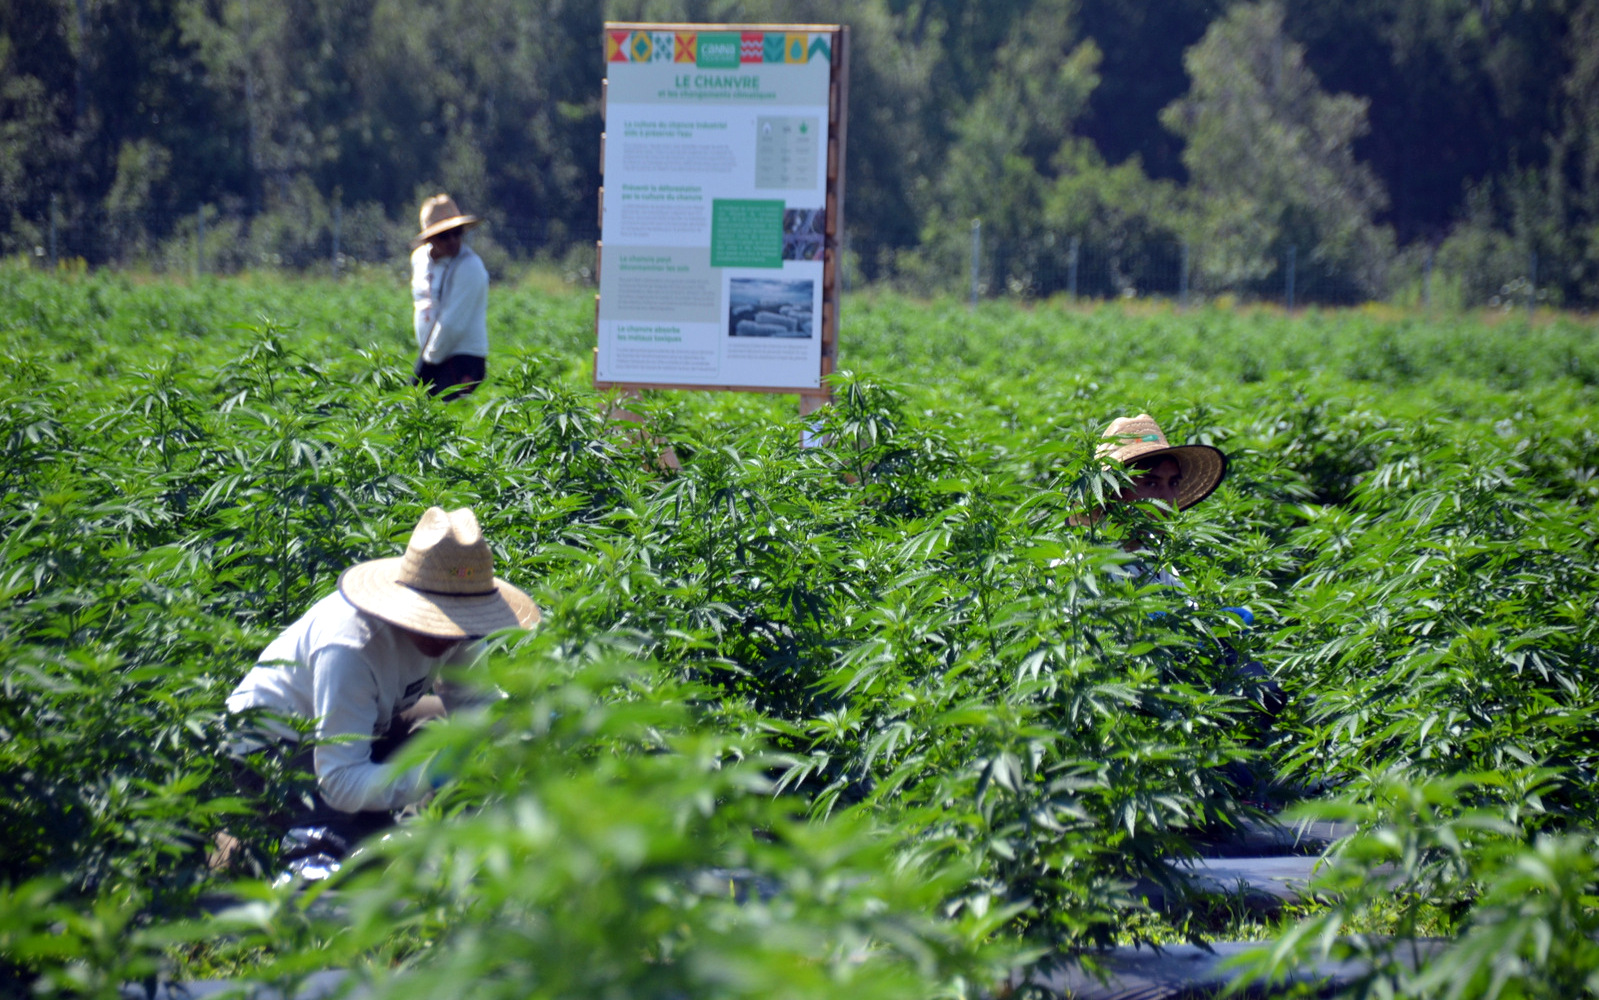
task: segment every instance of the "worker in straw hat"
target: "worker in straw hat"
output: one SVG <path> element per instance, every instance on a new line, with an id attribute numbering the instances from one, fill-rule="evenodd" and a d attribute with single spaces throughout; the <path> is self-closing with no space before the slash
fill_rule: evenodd
<path id="1" fill-rule="evenodd" d="M 1218 449 L 1204 444 L 1171 445 L 1153 417 L 1141 412 L 1136 417 L 1117 417 L 1104 431 L 1095 453 L 1107 469 L 1113 463 L 1127 472 L 1131 483 L 1122 488 L 1115 499 L 1123 504 L 1153 501 L 1173 510 L 1184 510 L 1207 498 L 1225 478 L 1228 457 Z M 1100 510 L 1074 514 L 1070 519 L 1073 524 L 1082 525 L 1099 522 L 1104 512 Z M 1125 543 L 1129 550 L 1140 548 L 1141 536 L 1135 533 Z"/>
<path id="2" fill-rule="evenodd" d="M 1226 476 L 1228 457 L 1216 447 L 1203 444 L 1172 445 L 1153 417 L 1142 412 L 1136 416 L 1115 418 L 1103 433 L 1096 455 L 1103 460 L 1113 460 L 1127 470 L 1131 481 L 1117 496 L 1120 504 L 1154 502 L 1174 510 L 1186 510 L 1210 496 Z M 1275 717 L 1285 704 L 1283 691 L 1260 662 L 1240 658 L 1230 644 L 1222 643 L 1223 658 L 1249 688 L 1270 717 Z M 1180 579 L 1168 568 L 1152 569 L 1135 562 L 1125 574 L 1141 583 L 1162 585 L 1180 592 L 1185 589 Z M 1247 607 L 1223 607 L 1248 628 L 1254 624 L 1254 616 Z M 1126 542 L 1129 549 L 1140 549 L 1142 540 L 1135 535 Z M 1247 769 L 1239 769 L 1239 774 L 1248 775 Z"/>
<path id="3" fill-rule="evenodd" d="M 1125 471 L 1131 481 L 1120 490 L 1115 499 L 1118 505 L 1153 503 L 1160 505 L 1159 512 L 1185 510 L 1206 499 L 1219 485 L 1227 473 L 1228 457 L 1214 446 L 1199 444 L 1172 445 L 1152 416 L 1142 412 L 1135 417 L 1118 417 L 1105 429 L 1095 453 L 1107 470 L 1113 465 Z M 1175 575 L 1166 569 L 1153 570 L 1140 562 L 1127 567 L 1126 574 L 1150 583 L 1181 586 Z M 1158 528 L 1158 522 L 1142 518 L 1123 544 L 1128 551 L 1139 551 L 1148 539 L 1143 529 Z M 1074 514 L 1069 521 L 1080 526 L 1100 522 L 1105 510 Z"/>
<path id="4" fill-rule="evenodd" d="M 447 399 L 471 392 L 485 376 L 488 347 L 486 319 L 489 276 L 480 256 L 462 242 L 466 232 L 480 223 L 478 217 L 462 213 L 449 194 L 438 194 L 424 201 L 420 210 L 420 232 L 413 241 L 412 280 L 415 336 L 419 351 L 413 384 L 428 385 L 430 394 L 444 393 Z"/>
<path id="5" fill-rule="evenodd" d="M 1133 483 L 1118 498 L 1125 502 L 1158 501 L 1178 510 L 1188 509 L 1209 496 L 1226 476 L 1228 459 L 1218 448 L 1203 444 L 1171 445 L 1157 423 L 1150 415 L 1142 413 L 1134 417 L 1117 417 L 1103 432 L 1103 441 L 1096 450 L 1097 457 L 1113 459 L 1128 469 Z"/>
<path id="6" fill-rule="evenodd" d="M 422 798 L 440 779 L 422 767 L 400 772 L 384 760 L 427 720 L 444 715 L 444 702 L 429 692 L 443 667 L 470 663 L 479 651 L 473 641 L 502 629 L 530 627 L 539 621 L 540 610 L 525 593 L 494 575 L 494 559 L 472 512 L 432 507 L 419 520 L 403 556 L 361 562 L 342 573 L 337 587 L 271 642 L 226 702 L 230 713 L 258 710 L 259 737 L 232 748 L 236 758 L 263 750 L 285 757 L 291 767 L 312 772 L 316 782 L 303 812 L 276 823 L 288 835 L 285 856 L 321 854 L 335 861 L 357 840 L 392 823 L 393 812 Z M 314 738 L 312 749 L 302 748 L 290 720 L 305 720 Z M 247 791 L 260 792 L 259 781 L 240 770 Z"/>

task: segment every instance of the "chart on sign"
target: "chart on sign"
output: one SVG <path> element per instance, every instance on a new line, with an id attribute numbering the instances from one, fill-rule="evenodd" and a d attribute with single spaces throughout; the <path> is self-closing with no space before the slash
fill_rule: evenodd
<path id="1" fill-rule="evenodd" d="M 617 30 L 606 30 L 607 84 L 596 382 L 811 390 L 821 386 L 833 37 L 828 31 Z"/>

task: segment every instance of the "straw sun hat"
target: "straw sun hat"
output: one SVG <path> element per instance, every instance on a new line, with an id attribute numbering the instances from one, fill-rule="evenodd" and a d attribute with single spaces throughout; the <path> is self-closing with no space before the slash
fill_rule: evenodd
<path id="1" fill-rule="evenodd" d="M 340 576 L 339 589 L 347 600 L 358 609 L 390 623 L 422 634 L 443 638 L 478 638 L 500 629 L 531 626 L 540 620 L 540 611 L 527 594 L 494 575 L 493 558 L 473 513 L 466 508 L 448 512 L 433 506 L 421 516 L 403 557 L 372 560 L 350 567 Z"/>
<path id="2" fill-rule="evenodd" d="M 1181 473 L 1181 482 L 1176 500 L 1177 509 L 1187 509 L 1209 496 L 1224 478 L 1227 468 L 1227 455 L 1212 446 L 1195 444 L 1172 446 L 1154 419 L 1149 414 L 1140 414 L 1134 417 L 1118 417 L 1102 433 L 1106 440 L 1095 449 L 1097 457 L 1114 459 L 1126 465 L 1154 457 L 1168 457 L 1176 462 Z"/>
<path id="3" fill-rule="evenodd" d="M 424 200 L 419 215 L 420 231 L 412 243 L 413 247 L 421 245 L 439 234 L 458 228 L 470 228 L 479 224 L 481 220 L 475 216 L 463 214 L 449 195 L 441 193 Z"/>

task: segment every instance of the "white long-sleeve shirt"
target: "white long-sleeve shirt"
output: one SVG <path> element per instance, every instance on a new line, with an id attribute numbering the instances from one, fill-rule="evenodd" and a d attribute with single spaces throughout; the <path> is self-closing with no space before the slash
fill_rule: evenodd
<path id="1" fill-rule="evenodd" d="M 429 245 L 423 244 L 411 256 L 415 338 L 424 362 L 436 364 L 453 355 L 469 355 L 486 358 L 488 353 L 486 318 L 489 277 L 481 258 L 464 244 L 455 256 L 436 261 L 431 257 Z"/>
<path id="2" fill-rule="evenodd" d="M 319 790 L 327 804 L 342 811 L 397 809 L 420 798 L 428 788 L 421 767 L 402 772 L 371 760 L 371 739 L 386 734 L 396 715 L 411 707 L 428 690 L 442 665 L 470 663 L 478 651 L 478 643 L 461 642 L 437 658 L 423 655 L 398 627 L 358 611 L 337 591 L 317 603 L 266 647 L 253 667 L 226 701 L 230 712 L 259 707 L 282 715 L 316 720 L 313 762 Z M 358 737 L 330 743 L 322 742 L 333 736 Z"/>

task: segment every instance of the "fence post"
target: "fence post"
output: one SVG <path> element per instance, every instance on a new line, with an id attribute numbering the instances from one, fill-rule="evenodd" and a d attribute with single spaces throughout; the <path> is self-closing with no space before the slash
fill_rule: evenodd
<path id="1" fill-rule="evenodd" d="M 1434 262 L 1434 251 L 1432 247 L 1428 247 L 1424 265 L 1424 277 L 1422 294 L 1424 310 L 1430 311 L 1432 306 L 1432 281 Z"/>
<path id="2" fill-rule="evenodd" d="M 981 224 L 980 219 L 973 218 L 971 228 L 970 279 L 970 296 L 969 309 L 973 310 L 977 307 L 979 296 L 979 283 L 981 240 Z"/>
<path id="3" fill-rule="evenodd" d="M 1189 303 L 1190 248 L 1189 243 L 1185 240 L 1181 245 L 1181 258 L 1179 278 L 1179 306 L 1181 310 L 1187 310 Z"/>
<path id="4" fill-rule="evenodd" d="M 203 202 L 197 209 L 196 249 L 195 266 L 195 275 L 198 279 L 204 272 L 204 259 L 205 217 Z"/>
<path id="5" fill-rule="evenodd" d="M 1529 275 L 1527 307 L 1529 319 L 1534 315 L 1536 302 L 1538 259 L 1536 251 L 1529 251 Z"/>
<path id="6" fill-rule="evenodd" d="M 332 274 L 336 281 L 340 276 L 342 209 L 341 201 L 336 200 L 334 204 L 332 239 Z"/>
<path id="7" fill-rule="evenodd" d="M 1078 271 L 1080 248 L 1080 240 L 1079 236 L 1073 236 L 1070 241 L 1068 255 L 1068 291 L 1070 299 L 1076 301 L 1078 293 Z"/>
<path id="8" fill-rule="evenodd" d="M 1285 300 L 1287 310 L 1293 311 L 1295 303 L 1295 280 L 1297 249 L 1296 245 L 1290 245 L 1287 252 L 1285 282 Z"/>

